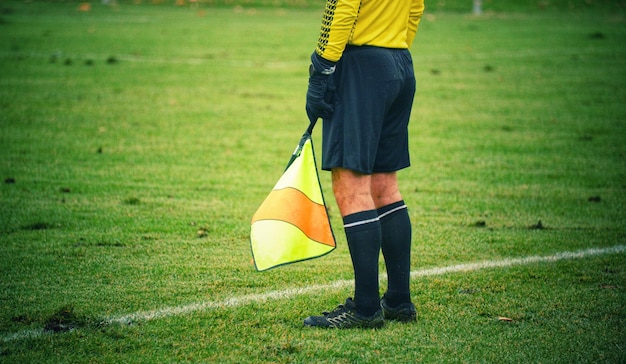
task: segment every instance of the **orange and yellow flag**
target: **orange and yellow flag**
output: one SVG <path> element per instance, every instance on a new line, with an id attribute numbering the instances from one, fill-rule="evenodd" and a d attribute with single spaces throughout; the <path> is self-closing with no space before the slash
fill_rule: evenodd
<path id="1" fill-rule="evenodd" d="M 310 133 L 306 131 L 296 149 L 285 171 L 270 193 L 252 217 L 250 238 L 253 257 L 256 269 L 261 271 L 287 264 L 314 258 L 330 253 L 336 246 L 320 182 Z"/>

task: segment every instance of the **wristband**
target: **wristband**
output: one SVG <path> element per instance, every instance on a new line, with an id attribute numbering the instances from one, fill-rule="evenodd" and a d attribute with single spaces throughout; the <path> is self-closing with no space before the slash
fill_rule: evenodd
<path id="1" fill-rule="evenodd" d="M 320 74 L 321 75 L 332 75 L 335 71 L 335 62 L 329 61 L 325 59 L 320 56 L 315 52 L 311 56 L 311 64 L 309 68 L 309 75 L 312 76 Z"/>

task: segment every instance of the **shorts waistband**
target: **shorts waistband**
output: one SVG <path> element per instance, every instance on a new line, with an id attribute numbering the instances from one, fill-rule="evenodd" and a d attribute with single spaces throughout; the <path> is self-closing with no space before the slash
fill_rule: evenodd
<path id="1" fill-rule="evenodd" d="M 357 45 L 347 44 L 344 51 L 349 52 L 361 50 L 372 50 L 377 49 L 383 51 L 408 51 L 408 49 L 406 48 L 390 48 L 377 46 L 369 45 Z"/>

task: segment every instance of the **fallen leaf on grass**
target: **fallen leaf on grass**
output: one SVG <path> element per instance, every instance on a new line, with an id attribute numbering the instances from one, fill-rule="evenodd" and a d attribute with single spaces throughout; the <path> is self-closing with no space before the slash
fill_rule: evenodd
<path id="1" fill-rule="evenodd" d="M 597 203 L 601 202 L 601 197 L 599 196 L 592 196 L 588 198 L 588 201 L 591 202 Z"/>
<path id="2" fill-rule="evenodd" d="M 611 285 L 601 285 L 600 288 L 605 289 L 611 289 L 609 290 L 617 289 L 617 286 Z"/>
<path id="3" fill-rule="evenodd" d="M 204 227 L 200 227 L 197 232 L 197 237 L 200 238 L 204 238 L 204 237 L 208 236 L 209 230 L 208 228 Z"/>
<path id="4" fill-rule="evenodd" d="M 91 9 L 91 4 L 87 2 L 84 2 L 80 4 L 77 10 L 81 12 L 89 12 Z"/>
<path id="5" fill-rule="evenodd" d="M 476 222 L 471 226 L 478 227 L 486 227 L 487 225 L 486 221 L 482 220 L 480 220 Z"/>

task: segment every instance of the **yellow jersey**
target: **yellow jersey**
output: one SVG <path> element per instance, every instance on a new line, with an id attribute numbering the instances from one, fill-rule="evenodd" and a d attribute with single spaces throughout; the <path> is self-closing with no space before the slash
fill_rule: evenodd
<path id="1" fill-rule="evenodd" d="M 327 60 L 337 62 L 341 57 L 346 45 L 355 45 L 359 46 L 366 45 L 388 48 L 409 49 L 417 31 L 420 20 L 424 10 L 424 0 L 327 0 L 323 18 L 321 30 L 316 51 L 318 55 Z"/>

